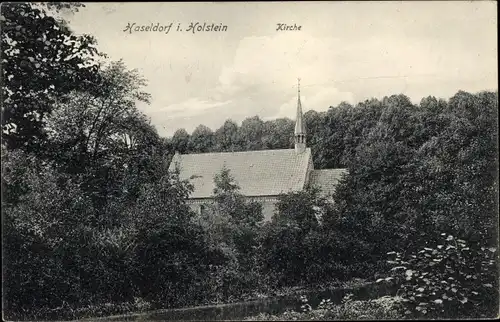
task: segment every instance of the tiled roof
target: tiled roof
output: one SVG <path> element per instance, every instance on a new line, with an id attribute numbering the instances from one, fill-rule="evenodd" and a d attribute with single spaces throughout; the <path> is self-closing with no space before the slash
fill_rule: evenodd
<path id="1" fill-rule="evenodd" d="M 343 174 L 347 174 L 348 173 L 347 169 L 322 169 L 320 170 L 315 170 L 311 171 L 309 185 L 318 187 L 321 191 L 321 194 L 325 196 L 331 196 L 335 190 L 336 187 Z"/>
<path id="2" fill-rule="evenodd" d="M 177 163 L 180 168 L 180 179 L 188 179 L 197 176 L 189 181 L 194 185 L 194 191 L 189 198 L 208 198 L 213 195 L 214 183 L 214 176 L 220 172 L 224 165 L 229 169 L 231 174 L 240 188 L 240 193 L 246 196 L 271 196 L 292 191 L 299 191 L 304 188 L 308 163 L 311 156 L 311 151 L 308 147 L 304 153 L 297 154 L 294 149 L 247 151 L 243 152 L 209 153 L 175 155 L 170 166 L 171 171 L 175 169 Z"/>

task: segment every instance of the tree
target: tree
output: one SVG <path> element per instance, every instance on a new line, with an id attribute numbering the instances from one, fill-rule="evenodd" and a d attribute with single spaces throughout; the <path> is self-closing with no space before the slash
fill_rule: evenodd
<path id="1" fill-rule="evenodd" d="M 230 120 L 226 120 L 224 124 L 220 128 L 216 130 L 215 134 L 216 146 L 216 150 L 222 152 L 232 152 L 241 150 L 240 144 L 240 140 L 238 132 L 238 125 L 234 121 Z"/>
<path id="2" fill-rule="evenodd" d="M 304 114 L 304 118 L 306 125 L 307 145 L 312 148 L 313 154 L 314 159 L 314 154 L 320 150 L 319 144 L 321 143 L 322 138 L 320 137 L 320 133 L 324 124 L 325 113 L 319 113 L 313 110 L 310 110 Z"/>
<path id="3" fill-rule="evenodd" d="M 189 150 L 198 153 L 210 152 L 213 150 L 214 142 L 214 134 L 211 129 L 204 125 L 200 124 L 193 132 L 189 138 Z"/>
<path id="4" fill-rule="evenodd" d="M 497 207 L 496 202 L 497 186 L 495 182 L 498 175 L 497 161 L 498 155 L 497 135 L 498 101 L 497 93 L 485 92 L 474 95 L 464 92 L 460 92 L 451 98 L 447 107 L 440 110 L 435 122 L 435 127 L 439 127 L 439 132 L 435 134 L 418 150 L 419 166 L 416 174 L 422 178 L 424 183 L 421 203 L 427 214 L 432 218 L 434 226 L 465 239 L 475 239 L 488 238 L 492 246 L 495 242 L 495 231 L 490 227 L 495 227 L 495 217 L 491 215 Z M 483 237 L 479 238 L 480 233 Z"/>
<path id="5" fill-rule="evenodd" d="M 314 115 L 310 114 L 308 118 L 313 130 L 310 134 L 309 133 L 312 146 L 315 167 L 320 168 L 337 168 L 343 165 L 341 160 L 344 152 L 344 138 L 347 134 L 346 129 L 349 125 L 348 117 L 352 114 L 352 106 L 342 103 L 338 107 L 330 108 L 326 114 L 321 117 L 318 115 L 314 120 Z"/>
<path id="6" fill-rule="evenodd" d="M 189 146 L 189 141 L 190 137 L 189 135 L 185 129 L 179 129 L 177 130 L 176 130 L 172 138 L 171 142 L 172 146 L 176 152 L 183 154 L 188 152 Z"/>
<path id="7" fill-rule="evenodd" d="M 137 144 L 140 132 L 156 133 L 152 128 L 147 129 L 143 126 L 137 127 L 137 125 L 147 123 L 145 116 L 136 109 L 136 102 L 149 103 L 149 95 L 141 91 L 141 87 L 145 85 L 144 81 L 138 74 L 136 70 L 128 71 L 121 60 L 110 64 L 101 74 L 103 86 L 99 95 L 93 95 L 89 93 L 72 92 L 66 96 L 71 99 L 55 105 L 53 115 L 46 121 L 47 142 L 43 145 L 48 151 L 49 157 L 56 160 L 61 157 L 69 157 L 68 162 L 74 170 L 76 164 L 81 168 L 94 164 L 99 160 L 107 158 L 116 151 L 116 148 L 130 148 Z"/>
<path id="8" fill-rule="evenodd" d="M 163 154 L 158 135 L 145 116 L 135 107 L 138 101 L 149 103 L 149 94 L 142 92 L 144 81 L 135 70 L 128 71 L 122 61 L 110 63 L 101 73 L 102 87 L 98 95 L 73 91 L 67 95 L 70 100 L 56 104 L 51 117 L 46 122 L 46 139 L 42 146 L 45 150 L 38 154 L 45 159 L 54 161 L 54 165 L 64 172 L 73 174 L 82 178 L 82 188 L 87 195 L 91 196 L 97 208 L 107 210 L 102 212 L 102 218 L 107 217 L 110 223 L 119 218 L 121 211 L 129 205 L 137 196 L 140 185 L 151 181 L 155 177 L 154 170 L 155 157 Z"/>
<path id="9" fill-rule="evenodd" d="M 282 118 L 274 120 L 264 122 L 264 127 L 263 131 L 264 133 L 262 138 L 263 146 L 268 149 L 284 149 L 293 148 L 294 136 L 293 138 L 294 128 L 295 122 L 287 118 Z"/>
<path id="10" fill-rule="evenodd" d="M 263 142 L 262 142 L 264 130 L 264 123 L 258 116 L 254 116 L 246 119 L 243 121 L 241 126 L 239 129 L 239 137 L 242 141 L 243 146 L 242 147 L 245 151 L 259 150 L 263 148 Z"/>
<path id="11" fill-rule="evenodd" d="M 239 193 L 239 188 L 230 174 L 230 170 L 224 167 L 214 178 L 214 202 L 201 214 L 200 221 L 213 242 L 218 245 L 220 249 L 224 249 L 228 257 L 227 266 L 221 269 L 225 272 L 217 276 L 218 285 L 216 293 L 223 292 L 220 296 L 226 298 L 230 294 L 238 296 L 248 292 L 253 291 L 261 285 L 258 257 L 259 234 L 262 220 L 263 220 L 262 207 L 259 203 L 246 200 L 244 196 Z"/>
<path id="12" fill-rule="evenodd" d="M 381 254 L 394 248 L 412 250 L 438 239 L 437 228 L 468 240 L 477 231 L 494 243 L 494 234 L 488 227 L 493 226 L 492 215 L 496 198 L 492 197 L 496 191 L 495 181 L 495 141 L 496 125 L 490 122 L 496 119 L 496 93 L 482 93 L 475 95 L 460 92 L 446 104 L 442 101 L 424 100 L 423 106 L 413 106 L 405 96 L 384 97 L 376 125 L 363 134 L 362 140 L 355 151 L 355 155 L 349 165 L 350 176 L 336 188 L 336 207 L 341 220 L 342 231 L 349 231 L 368 244 L 378 244 L 377 252 Z"/>
<path id="13" fill-rule="evenodd" d="M 325 283 L 334 278 L 343 278 L 344 272 L 335 266 L 338 259 L 334 257 L 338 250 L 331 247 L 333 244 L 330 240 L 332 236 L 336 236 L 336 230 L 332 231 L 333 226 L 329 223 L 334 222 L 331 204 L 323 197 L 319 195 L 319 191 L 313 188 L 304 191 L 285 194 L 280 197 L 276 206 L 277 212 L 272 219 L 271 223 L 266 224 L 262 233 L 262 247 L 261 251 L 262 271 L 266 272 L 266 282 L 271 286 L 293 286 L 317 283 Z"/>
<path id="14" fill-rule="evenodd" d="M 25 3 L 11 3 L 2 5 L 1 27 L 2 33 L 1 43 L 3 50 L 4 58 L 2 79 L 6 80 L 3 87 L 2 124 L 2 138 L 9 149 L 21 148 L 29 150 L 40 150 L 40 145 L 44 139 L 44 122 L 51 112 L 54 105 L 57 101 L 66 100 L 65 95 L 74 90 L 94 92 L 99 88 L 95 84 L 100 84 L 98 58 L 102 56 L 95 47 L 95 40 L 89 35 L 75 36 L 64 22 L 58 21 L 42 8 L 36 8 L 35 4 Z M 67 3 L 55 6 L 52 2 L 48 7 L 57 9 L 63 6 L 72 6 Z"/>

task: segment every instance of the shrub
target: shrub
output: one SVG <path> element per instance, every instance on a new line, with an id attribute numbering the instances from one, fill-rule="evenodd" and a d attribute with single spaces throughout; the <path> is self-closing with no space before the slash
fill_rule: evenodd
<path id="1" fill-rule="evenodd" d="M 394 277 L 400 279 L 401 283 L 398 293 L 403 299 L 406 308 L 405 312 L 406 316 L 453 317 L 490 317 L 497 312 L 498 298 L 498 286 L 496 266 L 495 248 L 487 248 L 472 244 L 468 245 L 466 241 L 442 233 L 442 242 L 434 247 L 425 247 L 416 253 L 405 256 L 397 252 L 388 253 L 393 259 L 387 262 L 393 265 Z M 381 282 L 382 278 L 376 281 Z"/>
<path id="2" fill-rule="evenodd" d="M 261 233 L 262 237 L 261 262 L 270 284 L 276 287 L 281 287 L 301 285 L 322 284 L 335 280 L 347 281 L 355 277 L 364 278 L 385 270 L 384 264 L 372 255 L 377 245 L 361 241 L 357 233 L 342 230 L 343 226 L 338 226 L 332 207 L 314 188 L 309 190 L 282 195 L 277 205 L 277 212 L 270 223 L 266 225 Z M 316 215 L 322 213 L 321 217 Z"/>

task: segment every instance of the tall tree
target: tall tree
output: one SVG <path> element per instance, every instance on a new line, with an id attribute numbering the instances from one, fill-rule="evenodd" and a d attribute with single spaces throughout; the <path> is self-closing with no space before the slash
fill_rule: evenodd
<path id="1" fill-rule="evenodd" d="M 258 116 L 254 116 L 246 119 L 243 121 L 241 126 L 239 129 L 239 137 L 242 143 L 242 148 L 245 150 L 259 150 L 263 148 L 263 142 L 262 142 L 264 131 L 264 123 Z"/>
<path id="2" fill-rule="evenodd" d="M 142 114 L 136 109 L 136 103 L 141 101 L 149 104 L 149 95 L 140 90 L 146 83 L 135 70 L 128 71 L 122 61 L 112 63 L 102 71 L 101 76 L 102 84 L 101 93 L 95 95 L 74 91 L 67 95 L 68 100 L 55 104 L 53 114 L 46 122 L 47 136 L 47 141 L 44 145 L 51 158 L 56 160 L 60 157 L 66 157 L 70 158 L 69 166 L 73 168 L 83 168 L 98 161 L 111 157 L 117 148 L 131 147 L 137 143 L 139 131 L 149 131 L 145 127 L 137 128 L 133 125 L 143 124 L 147 122 Z M 149 133 L 155 132 L 151 127 Z"/>
<path id="3" fill-rule="evenodd" d="M 174 151 L 182 154 L 183 153 L 187 153 L 189 150 L 189 141 L 190 137 L 186 130 L 184 129 L 179 129 L 177 130 L 176 130 L 171 140 L 171 144 Z"/>
<path id="4" fill-rule="evenodd" d="M 262 140 L 264 147 L 268 149 L 284 149 L 293 148 L 293 143 L 294 141 L 293 134 L 295 122 L 293 120 L 286 118 L 282 118 L 274 120 L 265 121 L 263 131 L 264 132 Z"/>
<path id="5" fill-rule="evenodd" d="M 423 179 L 421 203 L 426 214 L 432 218 L 433 225 L 445 231 L 449 231 L 462 237 L 488 241 L 494 244 L 495 217 L 491 215 L 497 207 L 496 201 L 498 170 L 498 143 L 497 139 L 498 131 L 498 93 L 484 92 L 473 95 L 465 92 L 459 92 L 449 100 L 448 107 L 435 117 L 439 121 L 440 131 L 429 139 L 417 152 L 419 160 L 418 174 Z"/>
<path id="6" fill-rule="evenodd" d="M 230 120 L 226 120 L 224 124 L 220 128 L 216 130 L 215 134 L 216 144 L 216 151 L 227 152 L 239 151 L 241 150 L 239 134 L 239 127 L 234 121 Z"/>
<path id="7" fill-rule="evenodd" d="M 74 90 L 85 91 L 96 91 L 95 84 L 99 84 L 98 61 L 100 54 L 95 47 L 95 39 L 88 35 L 77 36 L 70 30 L 65 22 L 56 20 L 49 12 L 42 7 L 37 8 L 35 4 L 27 3 L 7 3 L 2 6 L 1 27 L 1 45 L 3 50 L 2 79 L 5 80 L 3 88 L 2 121 L 2 139 L 10 149 L 19 148 L 31 150 L 39 148 L 44 139 L 44 121 L 51 112 L 55 102 L 62 100 L 66 100 L 65 95 Z M 57 5 L 51 3 L 46 6 L 57 9 L 72 6 L 68 3 Z"/>
<path id="8" fill-rule="evenodd" d="M 214 146 L 214 134 L 211 129 L 204 125 L 200 124 L 192 133 L 189 139 L 189 150 L 198 153 L 209 152 L 213 150 Z"/>

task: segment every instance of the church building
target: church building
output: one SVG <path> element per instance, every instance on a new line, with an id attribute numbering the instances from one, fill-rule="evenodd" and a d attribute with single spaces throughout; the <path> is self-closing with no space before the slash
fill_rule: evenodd
<path id="1" fill-rule="evenodd" d="M 295 149 L 267 150 L 189 154 L 176 154 L 172 160 L 169 170 L 173 171 L 177 166 L 181 180 L 189 180 L 194 187 L 194 191 L 189 198 L 188 202 L 195 211 L 201 212 L 206 204 L 212 201 L 214 187 L 214 178 L 224 167 L 230 170 L 230 174 L 240 188 L 239 192 L 246 197 L 261 203 L 263 207 L 263 213 L 265 220 L 270 220 L 274 213 L 276 203 L 280 194 L 284 193 L 301 191 L 309 186 L 317 186 L 325 197 L 330 197 L 338 182 L 347 169 L 324 169 L 318 170 L 314 169 L 311 148 L 307 147 L 305 122 L 303 117 L 299 86 L 298 93 L 297 112 L 294 135 Z"/>

